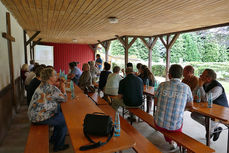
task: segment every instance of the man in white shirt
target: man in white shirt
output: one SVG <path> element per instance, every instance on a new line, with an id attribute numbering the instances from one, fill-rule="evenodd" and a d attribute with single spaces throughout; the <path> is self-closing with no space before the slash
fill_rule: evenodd
<path id="1" fill-rule="evenodd" d="M 122 79 L 122 78 L 119 74 L 120 71 L 120 67 L 116 66 L 113 69 L 113 73 L 111 74 L 109 74 L 105 87 L 105 90 L 104 91 L 106 95 L 118 95 L 119 83 Z"/>

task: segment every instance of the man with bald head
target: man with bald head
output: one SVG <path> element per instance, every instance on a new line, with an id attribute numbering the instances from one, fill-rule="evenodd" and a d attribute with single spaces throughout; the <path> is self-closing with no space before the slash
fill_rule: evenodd
<path id="1" fill-rule="evenodd" d="M 195 75 L 194 77 L 194 68 L 190 65 L 188 65 L 184 67 L 183 73 L 183 77 L 184 77 L 182 81 L 182 82 L 186 84 L 190 87 L 191 91 L 192 91 L 197 87 L 198 83 L 198 79 Z"/>
<path id="2" fill-rule="evenodd" d="M 126 70 L 126 77 L 122 80 L 120 81 L 119 86 L 118 95 L 119 93 L 118 98 L 114 99 L 114 100 L 112 103 L 112 107 L 116 110 L 120 107 L 118 106 L 127 107 L 137 107 L 141 105 L 142 105 L 143 99 L 142 97 L 143 93 L 143 82 L 140 78 L 133 74 L 133 68 L 131 67 L 127 67 Z"/>

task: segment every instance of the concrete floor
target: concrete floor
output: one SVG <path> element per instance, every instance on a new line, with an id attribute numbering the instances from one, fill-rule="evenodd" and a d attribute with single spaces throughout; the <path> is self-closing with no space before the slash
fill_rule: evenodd
<path id="1" fill-rule="evenodd" d="M 24 152 L 24 148 L 26 144 L 27 137 L 29 130 L 29 125 L 30 127 L 29 121 L 27 117 L 27 107 L 28 106 L 24 105 L 21 108 L 20 113 L 18 113 L 14 119 L 12 124 L 4 141 L 0 146 L 0 153 L 22 153 Z M 170 152 L 169 151 L 169 146 L 165 141 L 162 134 L 161 133 L 156 131 L 143 122 L 139 122 L 141 123 L 134 123 L 133 126 L 148 139 L 155 145 L 164 153 Z M 197 140 L 203 143 L 205 143 L 205 131 L 204 127 L 199 124 L 191 119 L 190 114 L 191 113 L 187 111 L 185 112 L 184 121 L 183 132 Z M 211 147 L 216 150 L 217 153 L 227 153 L 226 149 L 227 145 L 227 130 L 224 130 L 221 134 L 219 139 L 215 142 L 211 141 Z M 73 153 L 73 149 L 72 146 L 67 150 L 58 153 Z M 129 150 L 124 150 L 123 153 L 134 153 L 135 151 L 131 149 L 127 149 Z M 71 144 L 71 142 L 69 136 L 67 136 L 66 139 L 66 143 Z M 227 128 L 223 125 L 219 125 L 225 129 Z M 50 146 L 50 152 L 52 153 L 52 146 Z"/>

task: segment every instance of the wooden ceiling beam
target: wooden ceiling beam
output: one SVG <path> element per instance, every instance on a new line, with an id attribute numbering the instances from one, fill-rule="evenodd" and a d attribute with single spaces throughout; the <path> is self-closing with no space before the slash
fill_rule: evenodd
<path id="1" fill-rule="evenodd" d="M 39 31 L 38 31 L 34 34 L 33 35 L 28 41 L 27 40 L 25 45 L 27 46 L 32 40 L 33 42 L 33 39 L 41 32 Z"/>
<path id="2" fill-rule="evenodd" d="M 32 46 L 30 47 L 34 48 L 38 43 L 41 43 L 39 42 L 43 39 L 41 38 L 40 37 L 37 41 L 33 42 Z"/>
<path id="3" fill-rule="evenodd" d="M 124 47 L 125 45 L 125 40 L 124 42 L 123 37 L 118 37 L 120 36 L 116 35 L 115 36 L 120 42 Z"/>
<path id="4" fill-rule="evenodd" d="M 98 47 L 98 44 L 89 44 L 89 46 L 95 53 Z"/>

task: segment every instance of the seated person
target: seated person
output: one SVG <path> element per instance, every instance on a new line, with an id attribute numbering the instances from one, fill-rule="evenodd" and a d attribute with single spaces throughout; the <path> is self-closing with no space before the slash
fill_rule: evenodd
<path id="1" fill-rule="evenodd" d="M 104 93 L 107 95 L 118 95 L 119 84 L 122 79 L 123 78 L 119 75 L 120 69 L 120 67 L 116 66 L 113 69 L 113 73 L 109 74 L 105 87 Z"/>
<path id="2" fill-rule="evenodd" d="M 26 90 L 27 90 L 29 85 L 32 80 L 32 79 L 36 77 L 35 70 L 39 65 L 35 65 L 28 74 L 26 78 L 25 83 Z"/>
<path id="3" fill-rule="evenodd" d="M 44 68 L 42 66 L 38 66 L 35 70 L 36 77 L 31 81 L 28 87 L 27 94 L 27 104 L 29 107 L 30 102 L 35 91 L 40 84 L 41 83 L 40 79 L 41 81 L 40 77 L 40 73 Z"/>
<path id="4" fill-rule="evenodd" d="M 99 89 L 103 91 L 107 81 L 108 76 L 111 72 L 110 69 L 111 65 L 109 63 L 105 62 L 104 63 L 104 70 L 101 72 L 99 80 Z"/>
<path id="5" fill-rule="evenodd" d="M 139 76 L 141 74 L 140 71 L 142 64 L 141 63 L 137 63 L 136 67 L 138 71 L 137 73 L 136 71 L 136 75 Z"/>
<path id="6" fill-rule="evenodd" d="M 92 61 L 88 62 L 88 63 L 90 67 L 90 71 L 92 79 L 93 84 L 94 83 L 97 82 L 97 81 L 99 77 L 98 77 L 100 73 L 100 71 L 95 65 L 95 61 Z"/>
<path id="7" fill-rule="evenodd" d="M 35 60 L 30 60 L 29 71 L 31 71 L 34 66 L 35 62 Z"/>
<path id="8" fill-rule="evenodd" d="M 28 64 L 23 64 L 20 72 L 21 74 L 21 78 L 23 82 L 24 83 L 29 72 L 29 69 Z"/>
<path id="9" fill-rule="evenodd" d="M 39 86 L 36 90 L 31 100 L 28 110 L 28 116 L 31 122 L 35 124 L 44 125 L 49 125 L 54 126 L 54 130 L 53 134 L 52 139 L 51 139 L 54 145 L 54 152 L 67 149 L 69 146 L 68 144 L 64 144 L 66 135 L 67 129 L 64 117 L 61 111 L 60 112 L 60 108 L 59 104 L 65 101 L 66 99 L 65 94 L 64 96 L 65 90 L 65 84 L 61 81 L 59 90 L 56 86 L 53 85 L 55 84 L 57 79 L 56 74 L 56 73 L 53 69 L 49 68 L 46 68 L 42 70 L 40 75 L 41 79 L 41 83 Z"/>
<path id="10" fill-rule="evenodd" d="M 186 66 L 185 65 L 183 72 L 183 77 L 184 77 L 182 81 L 184 83 L 188 85 L 191 89 L 192 92 L 197 86 L 198 84 L 198 79 L 195 75 L 194 77 L 194 68 L 190 65 Z"/>
<path id="11" fill-rule="evenodd" d="M 183 74 L 183 69 L 180 65 L 176 64 L 170 66 L 169 73 L 169 77 L 170 81 L 162 82 L 155 93 L 155 100 L 157 103 L 157 107 L 155 115 L 155 125 L 159 131 L 177 132 L 181 132 L 182 130 L 183 122 L 183 118 L 185 107 L 191 107 L 193 99 L 191 91 L 189 86 L 181 82 L 182 72 Z M 165 140 L 171 144 L 171 151 L 176 151 L 173 149 L 179 149 L 177 148 L 176 147 L 176 143 L 174 142 L 170 139 L 166 137 L 165 136 Z"/>
<path id="12" fill-rule="evenodd" d="M 81 71 L 77 66 L 77 62 L 72 62 L 68 64 L 70 65 L 69 66 L 71 71 L 68 75 L 68 79 L 71 79 L 77 86 L 78 84 L 78 82 L 80 77 L 82 73 Z"/>
<path id="13" fill-rule="evenodd" d="M 126 67 L 128 68 L 129 67 L 133 69 L 133 64 L 129 62 L 130 63 L 127 63 Z M 123 74 L 123 77 L 126 77 L 126 73 L 125 73 L 124 69 L 121 70 Z"/>
<path id="14" fill-rule="evenodd" d="M 133 70 L 131 67 L 127 67 L 129 68 L 126 68 L 126 75 L 127 75 L 124 79 L 120 81 L 119 86 L 118 95 L 119 93 L 118 98 L 114 98 L 113 103 L 112 101 L 112 106 L 116 111 L 120 106 L 125 107 L 137 107 L 141 105 L 142 105 L 143 101 L 142 97 L 143 93 L 143 82 L 140 78 L 133 74 Z"/>
<path id="15" fill-rule="evenodd" d="M 82 67 L 83 72 L 79 79 L 79 81 L 78 86 L 84 91 L 85 91 L 87 87 L 92 86 L 92 79 L 89 69 L 90 71 L 90 67 L 88 63 L 84 63 Z"/>
<path id="16" fill-rule="evenodd" d="M 148 85 L 153 87 L 155 83 L 155 79 L 154 76 L 150 71 L 146 65 L 142 65 L 139 71 L 140 73 L 139 77 L 143 80 L 144 85 L 146 85 L 147 80 L 148 78 L 149 83 L 150 84 Z M 152 96 L 147 95 L 146 97 L 147 99 L 147 108 L 146 112 L 149 113 L 150 113 L 152 106 Z"/>
<path id="17" fill-rule="evenodd" d="M 207 98 L 210 93 L 212 93 L 212 96 L 213 104 L 222 105 L 220 106 L 228 107 L 228 103 L 225 91 L 223 87 L 216 79 L 216 73 L 211 69 L 205 69 L 199 79 L 199 83 L 197 87 L 194 91 L 194 97 L 196 97 L 197 90 L 199 89 L 200 91 L 201 97 L 201 101 L 207 101 Z M 222 131 L 222 127 L 219 127 L 217 122 L 213 121 L 211 121 L 211 130 L 212 130 L 210 135 L 211 139 L 213 136 L 213 141 L 214 141 L 218 140 L 219 136 Z M 198 122 L 204 126 L 205 126 L 205 117 L 199 113 L 193 112 L 191 115 L 192 119 L 196 120 Z"/>

